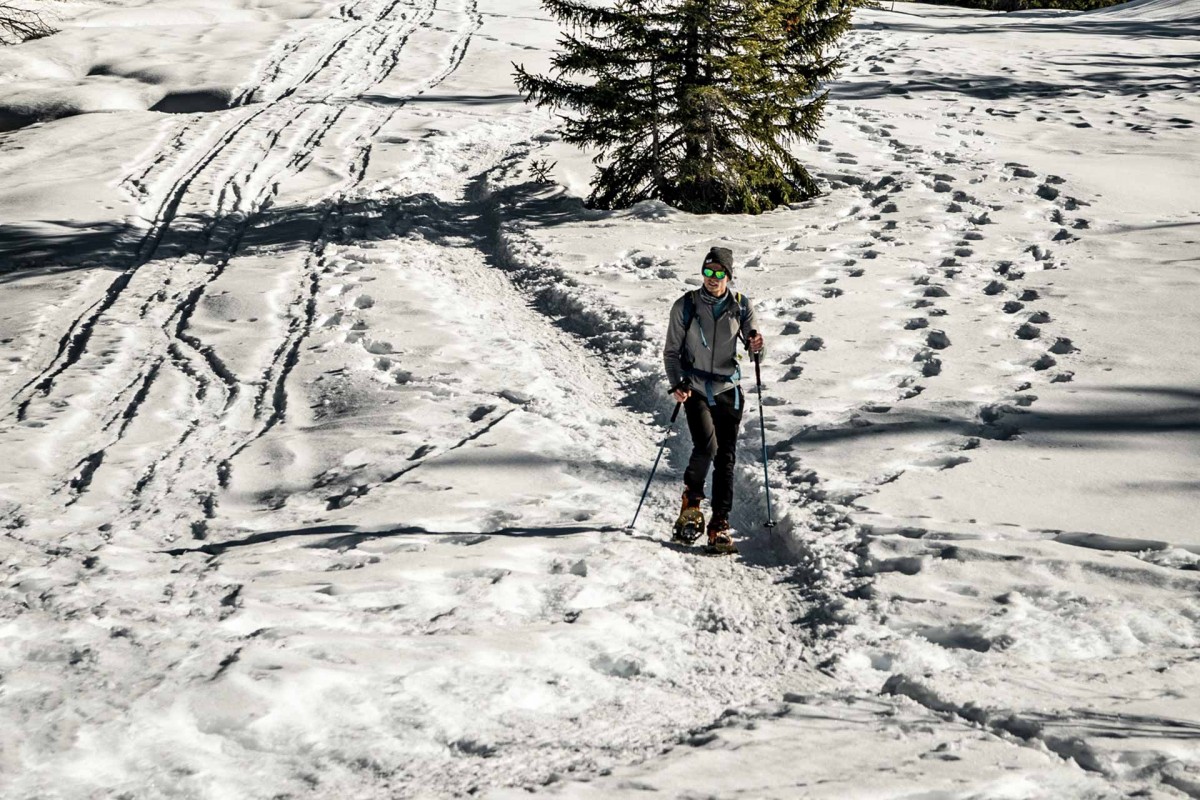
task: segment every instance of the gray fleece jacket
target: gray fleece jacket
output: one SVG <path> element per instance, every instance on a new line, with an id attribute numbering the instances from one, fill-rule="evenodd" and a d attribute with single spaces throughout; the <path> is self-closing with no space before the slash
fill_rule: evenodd
<path id="1" fill-rule="evenodd" d="M 730 390 L 736 385 L 728 377 L 740 375 L 738 341 L 748 338 L 751 330 L 757 330 L 756 317 L 749 298 L 729 290 L 729 300 L 718 319 L 713 317 L 713 308 L 700 297 L 704 290 L 700 288 L 689 292 L 693 297 L 695 313 L 686 331 L 684 325 L 685 294 L 672 305 L 663 353 L 664 365 L 670 387 L 678 386 L 687 373 L 693 389 L 703 395 L 710 386 L 714 395 Z"/>

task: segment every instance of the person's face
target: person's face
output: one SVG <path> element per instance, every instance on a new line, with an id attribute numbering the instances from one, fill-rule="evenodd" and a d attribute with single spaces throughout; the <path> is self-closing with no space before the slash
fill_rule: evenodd
<path id="1" fill-rule="evenodd" d="M 704 265 L 702 272 L 704 285 L 707 291 L 711 294 L 718 297 L 723 295 L 727 289 L 729 278 L 729 273 L 719 264 L 713 263 Z M 721 278 L 716 276 L 721 274 Z"/>

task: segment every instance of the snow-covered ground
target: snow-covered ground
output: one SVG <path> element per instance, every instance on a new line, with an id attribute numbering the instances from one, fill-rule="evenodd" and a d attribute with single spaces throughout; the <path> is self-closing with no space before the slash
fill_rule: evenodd
<path id="1" fill-rule="evenodd" d="M 528 796 L 905 797 L 1200 797 L 1200 321 L 1199 0 L 1144 0 L 1099 12 L 1000 15 L 903 3 L 859 13 L 820 142 L 797 149 L 829 189 L 820 199 L 757 217 L 698 217 L 650 202 L 620 213 L 584 210 L 590 157 L 558 142 L 550 115 L 526 107 L 512 84 L 510 61 L 544 70 L 558 30 L 533 0 L 301 2 L 73 2 L 56 36 L 0 51 L 0 339 L 5 397 L 0 474 L 0 791 L 13 798 Z M 763 401 L 776 529 L 766 531 L 757 398 L 746 410 L 735 516 L 741 555 L 706 559 L 664 542 L 689 442 L 674 437 L 635 533 L 625 531 L 670 413 L 658 364 L 666 312 L 716 242 L 734 248 L 739 289 L 754 299 L 768 339 Z M 552 183 L 536 182 L 531 165 L 552 161 Z"/>

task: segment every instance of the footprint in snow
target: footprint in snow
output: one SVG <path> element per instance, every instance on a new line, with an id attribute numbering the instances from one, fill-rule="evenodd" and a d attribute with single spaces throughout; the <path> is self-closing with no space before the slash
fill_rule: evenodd
<path id="1" fill-rule="evenodd" d="M 923 349 L 913 357 L 913 362 L 922 364 L 922 375 L 927 378 L 934 377 L 940 374 L 942 366 L 940 359 L 934 356 L 932 350 L 928 349 Z"/>
<path id="2" fill-rule="evenodd" d="M 426 443 L 419 446 L 406 460 L 413 461 L 423 458 L 436 449 L 434 445 Z"/>
<path id="3" fill-rule="evenodd" d="M 950 340 L 947 334 L 943 331 L 934 329 L 929 331 L 926 337 L 926 344 L 931 348 L 939 350 L 948 348 L 951 344 Z"/>
<path id="4" fill-rule="evenodd" d="M 470 413 L 468 418 L 472 422 L 478 422 L 495 410 L 496 406 L 490 405 L 480 405 Z"/>
<path id="5" fill-rule="evenodd" d="M 1036 371 L 1044 371 L 1057 365 L 1057 360 L 1048 354 L 1044 354 L 1031 364 L 1032 369 Z"/>
<path id="6" fill-rule="evenodd" d="M 798 379 L 802 374 L 805 368 L 801 365 L 794 365 L 780 378 L 780 382 L 789 382 Z"/>
<path id="7" fill-rule="evenodd" d="M 1064 337 L 1058 337 L 1053 345 L 1048 349 L 1052 354 L 1063 355 L 1076 352 L 1080 349 L 1074 346 L 1070 338 Z"/>
<path id="8" fill-rule="evenodd" d="M 941 470 L 951 469 L 962 464 L 969 463 L 971 459 L 965 456 L 957 455 L 946 455 L 926 459 L 916 462 L 915 466 L 930 468 Z"/>
<path id="9" fill-rule="evenodd" d="M 1058 200 L 1058 190 L 1048 184 L 1039 185 L 1037 192 L 1033 193 L 1044 200 Z"/>
<path id="10" fill-rule="evenodd" d="M 1039 245 L 1035 244 L 1031 244 L 1025 248 L 1025 252 L 1031 254 L 1034 260 L 1043 262 L 1050 261 L 1053 256 L 1052 251 L 1043 248 Z"/>
<path id="11" fill-rule="evenodd" d="M 1027 340 L 1031 340 L 1039 338 L 1041 334 L 1041 330 L 1036 326 L 1028 323 L 1024 323 L 1016 329 L 1015 334 L 1018 339 Z"/>

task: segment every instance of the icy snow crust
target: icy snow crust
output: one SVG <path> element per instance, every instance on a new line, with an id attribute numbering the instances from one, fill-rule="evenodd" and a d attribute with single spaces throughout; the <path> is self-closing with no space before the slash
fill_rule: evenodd
<path id="1" fill-rule="evenodd" d="M 1 427 L 0 784 L 5 797 L 643 797 L 1161 797 L 1200 796 L 1198 414 L 1196 59 L 1194 2 L 1131 4 L 1106 14 L 995 14 L 911 5 L 860 13 L 821 142 L 797 150 L 829 190 L 815 201 L 756 217 L 696 217 L 650 202 L 614 214 L 583 209 L 591 156 L 558 142 L 551 117 L 525 107 L 511 82 L 509 61 L 544 70 L 558 30 L 535 3 L 358 1 L 339 5 L 194 2 L 71 6 L 61 35 L 0 51 L 0 247 L 2 384 L 9 401 Z M 754 299 L 768 339 L 762 402 L 778 528 L 764 530 L 757 396 L 749 394 L 738 479 L 737 558 L 708 559 L 665 543 L 689 442 L 674 435 L 636 532 L 625 532 L 670 412 L 658 364 L 666 312 L 714 242 L 734 247 L 739 289 Z M 530 166 L 554 161 L 553 184 L 535 183 Z"/>

